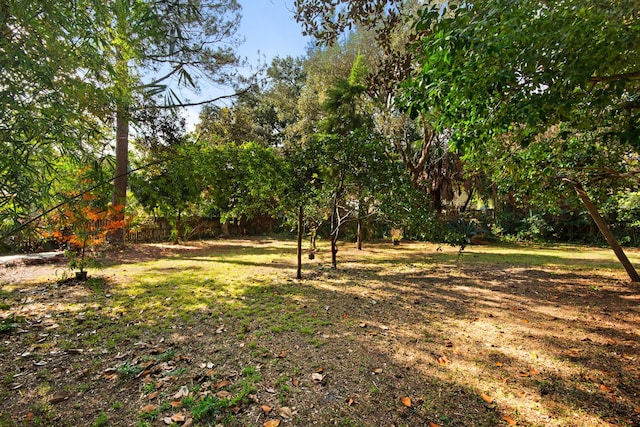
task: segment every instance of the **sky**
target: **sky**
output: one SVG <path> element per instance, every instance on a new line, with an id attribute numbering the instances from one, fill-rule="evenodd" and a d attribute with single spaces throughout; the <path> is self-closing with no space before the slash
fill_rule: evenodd
<path id="1" fill-rule="evenodd" d="M 239 56 L 246 58 L 249 64 L 255 66 L 259 63 L 270 63 L 274 57 L 297 56 L 304 55 L 311 38 L 302 36 L 302 28 L 295 20 L 293 16 L 293 0 L 238 0 L 242 7 L 242 19 L 237 35 L 245 40 L 237 49 Z M 203 87 L 202 92 L 197 98 L 206 99 L 233 92 L 229 89 Z M 188 108 L 185 114 L 188 130 L 192 131 L 198 121 L 200 106 L 196 108 Z M 229 104 L 229 100 L 224 103 Z M 192 100 L 196 100 L 193 96 Z"/>
<path id="2" fill-rule="evenodd" d="M 239 48 L 241 55 L 248 57 L 250 61 L 259 57 L 257 53 L 259 50 L 269 61 L 276 56 L 298 56 L 304 54 L 310 38 L 302 36 L 302 27 L 293 19 L 293 0 L 240 0 L 243 9 L 239 35 L 245 37 L 245 43 Z"/>

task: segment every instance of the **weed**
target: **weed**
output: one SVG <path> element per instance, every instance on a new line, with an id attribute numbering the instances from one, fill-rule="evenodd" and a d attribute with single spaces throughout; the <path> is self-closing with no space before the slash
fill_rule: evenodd
<path id="1" fill-rule="evenodd" d="M 191 408 L 196 404 L 196 400 L 195 398 L 191 396 L 186 396 L 188 397 L 184 397 L 181 401 L 181 407 L 183 408 L 187 408 L 187 409 Z"/>
<path id="2" fill-rule="evenodd" d="M 251 381 L 255 383 L 259 382 L 261 380 L 261 376 L 257 370 L 255 366 L 250 366 L 246 368 L 242 371 L 242 375 L 249 381 Z"/>
<path id="3" fill-rule="evenodd" d="M 221 399 L 214 395 L 207 395 L 204 399 L 191 407 L 191 413 L 196 421 L 212 421 L 220 415 L 225 408 L 229 407 L 229 399 Z"/>
<path id="4" fill-rule="evenodd" d="M 167 362 L 175 357 L 178 352 L 179 351 L 174 348 L 170 348 L 170 349 L 166 351 L 158 356 L 158 361 L 163 362 Z"/>
<path id="5" fill-rule="evenodd" d="M 123 404 L 122 402 L 117 401 L 112 404 L 112 408 L 115 410 L 122 408 Z"/>
<path id="6" fill-rule="evenodd" d="M 2 334 L 9 333 L 18 328 L 19 324 L 15 318 L 11 317 L 3 319 L 0 322 L 0 334 Z"/>
<path id="7" fill-rule="evenodd" d="M 185 373 L 186 371 L 186 369 L 181 367 L 182 368 L 178 368 L 172 371 L 166 372 L 165 375 L 170 376 L 178 377 Z"/>
<path id="8" fill-rule="evenodd" d="M 340 427 L 360 427 L 365 425 L 363 424 L 358 422 L 348 417 L 346 417 L 338 421 L 337 425 Z"/>
<path id="9" fill-rule="evenodd" d="M 144 384 L 142 388 L 143 393 L 147 394 L 152 392 L 156 390 L 155 384 L 154 382 L 150 382 L 145 384 Z"/>
<path id="10" fill-rule="evenodd" d="M 101 411 L 96 419 L 91 425 L 91 427 L 102 427 L 106 426 L 108 422 L 108 418 L 105 412 Z"/>
<path id="11" fill-rule="evenodd" d="M 299 332 L 306 335 L 311 335 L 315 334 L 315 330 L 312 328 L 308 326 L 304 326 L 299 328 Z"/>
<path id="12" fill-rule="evenodd" d="M 129 379 L 134 377 L 142 372 L 143 368 L 137 365 L 132 364 L 128 361 L 120 365 L 116 370 L 117 375 L 121 379 Z"/>

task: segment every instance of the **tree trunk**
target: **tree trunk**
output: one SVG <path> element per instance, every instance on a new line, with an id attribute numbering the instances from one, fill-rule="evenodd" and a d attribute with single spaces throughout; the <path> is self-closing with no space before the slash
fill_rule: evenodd
<path id="1" fill-rule="evenodd" d="M 179 208 L 177 212 L 176 225 L 176 235 L 175 242 L 173 243 L 177 244 L 180 243 L 182 237 L 182 233 L 181 231 L 182 227 L 181 220 L 181 211 Z"/>
<path id="2" fill-rule="evenodd" d="M 331 234 L 331 248 L 332 262 L 331 266 L 333 269 L 337 269 L 337 251 L 338 253 L 337 246 L 337 236 L 333 234 Z"/>
<path id="3" fill-rule="evenodd" d="M 112 198 L 112 205 L 119 208 L 114 209 L 114 221 L 122 222 L 122 226 L 110 232 L 108 241 L 112 244 L 120 246 L 124 245 L 124 218 L 126 203 L 128 160 L 129 124 L 127 114 L 127 108 L 118 104 L 116 114 L 116 165 Z"/>
<path id="4" fill-rule="evenodd" d="M 339 230 L 339 223 L 337 201 L 337 195 L 334 199 L 334 203 L 332 212 L 331 225 L 330 235 L 331 247 L 331 266 L 333 269 L 337 269 L 337 238 Z"/>
<path id="5" fill-rule="evenodd" d="M 616 255 L 619 261 L 625 269 L 632 282 L 640 282 L 640 277 L 635 269 L 628 259 L 622 248 L 618 243 L 615 237 L 606 223 L 600 215 L 597 209 L 580 183 L 573 183 L 575 190 L 587 209 L 590 215 L 596 224 L 598 228 Z"/>
<path id="6" fill-rule="evenodd" d="M 304 229 L 303 219 L 303 207 L 304 206 L 300 205 L 298 215 L 298 222 L 297 245 L 297 271 L 296 278 L 301 280 L 302 276 L 301 274 L 302 262 L 302 241 Z"/>
<path id="7" fill-rule="evenodd" d="M 363 230 L 362 224 L 363 222 L 362 218 L 359 215 L 357 222 L 357 250 L 362 250 Z"/>
<path id="8" fill-rule="evenodd" d="M 222 237 L 226 237 L 224 238 L 230 237 L 230 232 L 229 230 L 230 220 L 228 219 L 221 224 L 221 233 Z"/>

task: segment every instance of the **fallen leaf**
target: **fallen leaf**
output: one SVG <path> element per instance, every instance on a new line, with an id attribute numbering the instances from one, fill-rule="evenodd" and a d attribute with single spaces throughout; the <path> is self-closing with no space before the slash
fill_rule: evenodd
<path id="1" fill-rule="evenodd" d="M 429 427 L 441 427 L 440 425 L 433 422 L 430 422 L 429 425 Z"/>
<path id="2" fill-rule="evenodd" d="M 503 363 L 501 362 L 497 362 L 496 361 L 495 366 L 500 367 L 504 366 L 503 365 Z"/>
<path id="3" fill-rule="evenodd" d="M 173 423 L 173 422 L 171 418 L 172 417 L 164 417 L 163 422 L 168 425 L 174 424 Z"/>
<path id="4" fill-rule="evenodd" d="M 451 341 L 447 341 L 445 344 L 445 346 L 449 348 L 452 347 L 453 347 L 453 343 Z"/>
<path id="5" fill-rule="evenodd" d="M 218 389 L 228 386 L 231 384 L 230 381 L 226 380 L 222 380 L 214 385 L 215 388 Z"/>
<path id="6" fill-rule="evenodd" d="M 508 425 L 513 426 L 517 426 L 516 421 L 511 418 L 507 416 L 503 416 L 502 418 Z"/>
<path id="7" fill-rule="evenodd" d="M 535 359 L 539 358 L 538 357 L 538 355 L 536 353 L 532 352 L 530 352 L 530 356 Z"/>
<path id="8" fill-rule="evenodd" d="M 69 397 L 69 395 L 65 393 L 58 393 L 49 399 L 49 403 L 51 404 L 55 404 L 60 403 L 68 399 Z"/>
<path id="9" fill-rule="evenodd" d="M 285 418 L 290 419 L 294 416 L 290 407 L 282 407 L 278 409 L 278 413 L 281 417 Z"/>
<path id="10" fill-rule="evenodd" d="M 172 401 L 171 403 L 170 401 L 170 406 L 173 408 L 178 408 L 182 406 L 182 401 Z"/>
<path id="11" fill-rule="evenodd" d="M 145 413 L 150 413 L 156 409 L 156 406 L 151 404 L 147 404 L 141 408 L 141 411 Z"/>
<path id="12" fill-rule="evenodd" d="M 531 374 L 528 372 L 521 372 L 523 371 L 519 372 L 518 376 L 523 377 L 530 377 Z"/>
<path id="13" fill-rule="evenodd" d="M 538 375 L 541 373 L 534 367 L 533 366 L 530 370 L 530 373 L 533 375 Z"/>
<path id="14" fill-rule="evenodd" d="M 324 379 L 325 377 L 326 376 L 320 373 L 313 373 L 312 376 L 312 380 L 316 382 L 322 382 Z"/>
<path id="15" fill-rule="evenodd" d="M 410 397 L 406 396 L 404 397 L 402 397 L 401 400 L 402 404 L 406 407 L 411 407 L 412 405 L 412 403 Z"/>
<path id="16" fill-rule="evenodd" d="M 156 398 L 158 395 L 158 391 L 153 391 L 155 392 L 150 393 L 147 397 L 148 400 L 152 400 Z"/>
<path id="17" fill-rule="evenodd" d="M 364 328 L 368 325 L 364 322 L 361 322 L 359 325 L 360 328 Z"/>
<path id="18" fill-rule="evenodd" d="M 283 349 L 278 356 L 275 357 L 280 358 L 284 358 L 286 357 L 286 353 Z"/>
<path id="19" fill-rule="evenodd" d="M 193 418 L 187 418 L 183 425 L 183 427 L 188 427 L 192 426 L 193 422 Z"/>
<path id="20" fill-rule="evenodd" d="M 489 404 L 493 403 L 494 399 L 486 394 L 485 393 L 481 393 L 480 396 L 482 399 L 484 401 Z"/>
<path id="21" fill-rule="evenodd" d="M 34 416 L 35 415 L 31 412 L 30 412 L 26 415 L 25 420 L 25 421 L 29 422 L 33 420 Z"/>
<path id="22" fill-rule="evenodd" d="M 352 406 L 355 402 L 352 398 L 348 398 L 344 401 L 346 402 L 348 406 Z"/>
<path id="23" fill-rule="evenodd" d="M 228 398 L 231 394 L 230 392 L 225 390 L 221 390 L 216 393 L 216 396 L 222 399 Z"/>
<path id="24" fill-rule="evenodd" d="M 380 374 L 384 371 L 383 370 L 382 368 L 377 368 L 375 369 L 374 370 L 374 374 Z"/>
<path id="25" fill-rule="evenodd" d="M 186 417 L 181 413 L 176 413 L 171 416 L 171 420 L 175 423 L 181 423 L 185 421 Z"/>
<path id="26" fill-rule="evenodd" d="M 601 391 L 606 392 L 608 393 L 612 391 L 611 388 L 603 384 L 602 383 L 599 387 Z"/>
<path id="27" fill-rule="evenodd" d="M 640 414 L 640 406 L 636 406 L 634 409 L 634 412 L 638 414 Z"/>
<path id="28" fill-rule="evenodd" d="M 261 405 L 260 407 L 262 411 L 266 414 L 270 413 L 272 411 L 272 407 L 271 407 L 267 405 Z"/>
<path id="29" fill-rule="evenodd" d="M 293 386 L 298 387 L 299 385 L 299 380 L 297 378 L 293 377 L 291 380 Z"/>
<path id="30" fill-rule="evenodd" d="M 281 421 L 278 419 L 272 419 L 274 420 L 269 420 L 264 423 L 263 426 L 264 427 L 277 427 L 280 425 Z"/>
<path id="31" fill-rule="evenodd" d="M 446 365 L 449 361 L 447 357 L 446 356 L 442 356 L 437 359 L 438 364 L 442 365 Z"/>

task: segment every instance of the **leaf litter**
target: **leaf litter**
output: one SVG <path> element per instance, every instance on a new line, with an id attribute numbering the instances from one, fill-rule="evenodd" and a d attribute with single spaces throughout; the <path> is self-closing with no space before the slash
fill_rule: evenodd
<path id="1" fill-rule="evenodd" d="M 117 255 L 129 265 L 105 270 L 102 290 L 28 279 L 29 271 L 16 272 L 16 281 L 1 273 L 4 299 L 11 308 L 1 314 L 21 319 L 18 332 L 3 335 L 1 373 L 20 389 L 10 390 L 4 402 L 9 425 L 44 419 L 44 425 L 80 425 L 102 409 L 113 426 L 131 425 L 144 414 L 163 424 L 199 425 L 183 402 L 192 398 L 192 406 L 212 396 L 225 401 L 241 399 L 223 410 L 220 416 L 230 416 L 237 425 L 309 425 L 310 420 L 328 424 L 352 422 L 362 425 L 423 425 L 425 419 L 440 417 L 450 422 L 429 421 L 429 425 L 493 426 L 497 425 L 606 426 L 613 424 L 640 425 L 640 414 L 635 397 L 640 391 L 637 300 L 620 273 L 585 266 L 581 269 L 511 264 L 497 270 L 492 263 L 475 262 L 467 253 L 458 264 L 455 256 L 424 244 L 408 244 L 390 254 L 382 244 L 361 252 L 344 247 L 339 270 L 325 269 L 326 255 L 320 252 L 301 283 L 289 281 L 294 268 L 290 243 L 252 241 L 199 242 L 186 248 L 161 246 L 166 262 L 156 262 L 155 246 L 140 245 Z M 196 256 L 231 268 L 219 260 L 221 255 L 241 259 L 246 247 L 278 260 L 239 271 L 227 270 L 233 279 L 214 292 L 196 282 L 171 282 L 172 269 L 158 280 L 139 287 L 141 294 L 126 294 L 149 275 L 135 260 L 155 261 L 158 269 L 181 262 L 181 255 Z M 179 301 L 195 293 L 203 302 L 200 307 L 186 312 Z M 171 298 L 155 308 L 152 303 L 156 290 Z M 47 413 L 37 402 L 57 401 Z M 589 408 L 576 416 L 572 407 Z M 245 285 L 231 292 L 234 280 Z M 126 327 L 138 336 L 120 333 Z M 59 401 L 61 389 L 70 391 Z M 37 374 L 45 368 L 50 376 Z"/>

